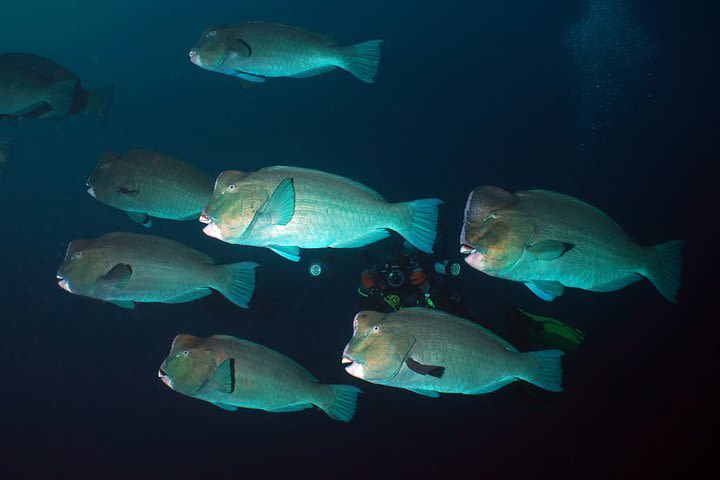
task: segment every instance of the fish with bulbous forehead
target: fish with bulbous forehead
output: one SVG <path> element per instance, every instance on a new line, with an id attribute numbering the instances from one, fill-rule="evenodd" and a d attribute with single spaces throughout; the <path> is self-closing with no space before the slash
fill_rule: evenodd
<path id="1" fill-rule="evenodd" d="M 396 231 L 421 251 L 431 253 L 435 241 L 439 206 L 443 201 L 436 199 L 427 199 L 398 203 L 387 203 L 381 195 L 364 185 L 346 178 L 316 170 L 294 167 L 277 166 L 264 168 L 255 172 L 225 171 L 217 178 L 212 198 L 201 215 L 200 221 L 207 224 L 203 231 L 209 236 L 234 244 L 266 247 L 293 261 L 299 261 L 299 248 L 357 248 L 390 236 L 388 229 Z"/>
<path id="2" fill-rule="evenodd" d="M 57 274 L 59 286 L 70 293 L 110 302 L 125 308 L 133 308 L 137 302 L 184 303 L 209 295 L 213 289 L 218 291 L 230 301 L 243 308 L 247 308 L 255 287 L 255 273 L 256 263 L 251 262 L 217 265 L 211 257 L 175 241 L 155 236 L 119 232 L 106 234 L 94 240 L 74 240 L 69 244 L 65 258 Z"/>
<path id="3" fill-rule="evenodd" d="M 347 385 L 320 384 L 311 373 L 291 359 L 267 347 L 245 340 L 226 335 L 215 335 L 205 338 L 180 333 L 173 341 L 170 352 L 159 368 L 158 375 L 165 385 L 181 394 L 206 401 L 225 410 L 235 411 L 238 407 L 264 410 L 271 412 L 293 412 L 317 406 L 335 420 L 349 422 L 355 413 L 359 388 Z"/>
<path id="4" fill-rule="evenodd" d="M 209 27 L 203 33 L 200 39 L 192 48 L 189 54 L 192 63 L 204 69 L 237 77 L 248 82 L 261 83 L 271 77 L 283 77 L 304 78 L 318 75 L 338 68 L 342 68 L 364 82 L 372 83 L 378 69 L 381 54 L 380 47 L 382 40 L 373 40 L 349 46 L 338 46 L 334 40 L 322 35 L 291 26 L 273 23 L 255 22 L 247 22 L 235 25 Z"/>
<path id="5" fill-rule="evenodd" d="M 460 240 L 461 252 L 466 254 L 465 261 L 472 267 L 489 275 L 523 283 L 540 298 L 549 301 L 563 294 L 565 286 L 598 292 L 617 291 L 645 276 L 668 301 L 675 302 L 681 279 L 682 241 L 672 241 L 653 246 L 639 246 L 607 215 L 591 205 L 570 196 L 545 190 L 520 191 L 512 194 L 498 187 L 486 185 L 475 188 L 468 197 Z"/>
<path id="6" fill-rule="evenodd" d="M 353 335 L 343 352 L 342 360 L 349 374 L 372 383 L 406 389 L 422 395 L 437 397 L 441 393 L 483 394 L 491 392 L 518 380 L 523 380 L 546 390 L 556 392 L 562 391 L 561 350 L 547 350 L 523 353 L 501 338 L 478 324 L 441 311 L 419 307 L 412 307 L 387 314 L 373 311 L 361 311 L 355 317 L 353 323 Z"/>
<path id="7" fill-rule="evenodd" d="M 147 227 L 151 226 L 151 217 L 179 220 L 197 220 L 203 208 L 212 195 L 213 181 L 209 176 L 190 164 L 162 153 L 149 150 L 137 149 L 124 154 L 113 152 L 107 152 L 102 155 L 95 169 L 87 180 L 88 193 L 100 202 L 127 212 L 131 219 Z"/>
<path id="8" fill-rule="evenodd" d="M 9 118 L 13 119 L 26 118 L 56 119 L 70 117 L 84 111 L 90 112 L 102 121 L 106 120 L 114 95 L 114 88 L 110 86 L 94 90 L 86 90 L 82 88 L 81 81 L 77 75 L 54 62 L 46 58 L 31 54 L 21 53 L 0 54 L 0 118 Z"/>

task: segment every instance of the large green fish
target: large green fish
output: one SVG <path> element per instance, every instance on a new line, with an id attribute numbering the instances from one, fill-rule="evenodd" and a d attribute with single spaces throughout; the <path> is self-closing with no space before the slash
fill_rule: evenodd
<path id="1" fill-rule="evenodd" d="M 593 206 L 567 195 L 543 190 L 522 191 L 512 194 L 493 186 L 479 186 L 471 192 L 466 205 L 464 223 L 460 239 L 462 253 L 468 254 L 464 261 L 476 269 L 493 276 L 525 283 L 540 298 L 549 301 L 563 294 L 565 286 L 600 292 L 618 290 L 644 277 L 648 278 L 667 300 L 675 302 L 681 279 L 682 241 L 672 241 L 654 246 L 639 246 L 608 216 Z"/>
<path id="2" fill-rule="evenodd" d="M 190 164 L 161 153 L 148 150 L 133 150 L 125 154 L 107 152 L 102 155 L 97 166 L 87 181 L 88 193 L 101 202 L 127 212 L 131 219 L 145 226 L 151 226 L 151 216 L 176 220 L 197 220 L 203 208 L 212 195 L 213 183 L 211 178 Z"/>
<path id="3" fill-rule="evenodd" d="M 245 340 L 225 335 L 214 335 L 205 339 L 181 333 L 173 341 L 170 352 L 159 368 L 158 375 L 167 386 L 182 394 L 209 402 L 223 409 L 234 411 L 239 407 L 265 410 L 272 412 L 293 412 L 317 406 L 335 420 L 349 422 L 356 411 L 357 396 L 361 390 L 353 386 L 320 384 L 311 373 L 291 359 L 267 347 Z"/>
<path id="4" fill-rule="evenodd" d="M 327 37 L 298 28 L 281 24 L 257 22 L 249 22 L 236 25 L 211 27 L 204 31 L 200 39 L 193 47 L 189 54 L 192 63 L 205 69 L 234 76 L 250 82 L 264 82 L 267 77 L 286 77 L 303 78 L 318 75 L 338 67 L 346 70 L 364 82 L 372 83 L 378 69 L 380 58 L 380 46 L 383 40 L 373 40 L 350 46 L 340 46 Z"/>
<path id="5" fill-rule="evenodd" d="M 418 307 L 414 307 L 387 314 L 373 311 L 361 311 L 355 317 L 353 323 L 353 336 L 345 348 L 342 359 L 349 374 L 372 383 L 407 389 L 422 395 L 437 397 L 441 393 L 481 394 L 491 392 L 517 380 L 523 380 L 549 391 L 562 392 L 561 350 L 547 350 L 522 353 L 504 340 L 478 324 L 444 312 Z"/>
<path id="6" fill-rule="evenodd" d="M 423 252 L 431 253 L 436 235 L 438 207 L 443 201 L 436 199 L 426 199 L 400 203 L 387 203 L 380 194 L 357 182 L 321 171 L 294 167 L 277 166 L 264 168 L 255 172 L 225 171 L 216 180 L 212 199 L 203 212 L 200 221 L 207 224 L 203 231 L 208 235 L 226 242 L 236 244 L 267 247 L 286 258 L 299 261 L 299 248 L 351 248 L 360 247 L 390 236 L 388 229 L 394 230 Z"/>
<path id="7" fill-rule="evenodd" d="M 82 87 L 80 78 L 72 72 L 48 59 L 36 55 L 21 53 L 9 53 L 0 55 L 0 118 L 41 118 L 45 119 L 64 118 L 86 111 L 96 115 L 102 122 L 106 119 L 114 94 L 114 87 L 107 87 L 95 90 L 86 90 Z"/>
<path id="8" fill-rule="evenodd" d="M 256 263 L 246 262 L 217 266 L 212 258 L 175 241 L 155 236 L 126 233 L 110 233 L 93 240 L 74 240 L 69 244 L 65 258 L 58 272 L 59 286 L 70 293 L 106 301 L 125 308 L 133 308 L 136 302 L 184 303 L 209 295 L 214 288 L 236 305 L 247 309 L 255 287 L 255 271 Z"/>

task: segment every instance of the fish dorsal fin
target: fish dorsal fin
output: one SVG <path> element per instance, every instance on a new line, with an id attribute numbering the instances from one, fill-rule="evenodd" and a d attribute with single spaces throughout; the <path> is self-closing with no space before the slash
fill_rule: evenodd
<path id="1" fill-rule="evenodd" d="M 212 391 L 228 394 L 232 393 L 235 389 L 235 359 L 229 357 L 224 360 L 215 370 L 208 380 L 206 384 Z"/>
<path id="2" fill-rule="evenodd" d="M 567 201 L 576 205 L 588 208 L 592 210 L 610 221 L 619 228 L 622 229 L 612 218 L 598 208 L 572 196 L 560 193 L 547 190 L 539 189 L 533 189 L 528 192 L 538 193 L 560 200 Z"/>
<path id="3" fill-rule="evenodd" d="M 285 166 L 273 166 L 269 167 L 265 167 L 257 172 L 280 172 L 290 176 L 294 174 L 309 174 L 324 177 L 332 181 L 345 183 L 361 190 L 369 194 L 377 200 L 385 201 L 384 197 L 374 190 L 367 186 L 357 181 L 344 177 L 319 170 L 299 167 Z"/>
<path id="4" fill-rule="evenodd" d="M 313 36 L 324 41 L 329 45 L 336 45 L 337 41 L 332 37 L 328 35 L 315 32 L 299 27 L 276 22 L 250 21 L 249 24 L 259 24 L 268 26 L 272 26 L 295 30 L 304 33 L 308 35 Z"/>
<path id="5" fill-rule="evenodd" d="M 442 321 L 453 322 L 459 324 L 463 324 L 479 330 L 499 343 L 511 351 L 515 352 L 519 351 L 508 342 L 487 328 L 473 321 L 436 309 L 429 309 L 425 307 L 403 307 L 397 312 L 391 314 L 390 317 L 395 316 L 411 315 L 415 315 L 426 318 L 428 322 L 435 322 Z"/>
<path id="6" fill-rule="evenodd" d="M 105 273 L 102 277 L 103 280 L 111 283 L 116 287 L 122 289 L 126 288 L 132 275 L 132 269 L 130 265 L 121 263 L 115 265 Z"/>

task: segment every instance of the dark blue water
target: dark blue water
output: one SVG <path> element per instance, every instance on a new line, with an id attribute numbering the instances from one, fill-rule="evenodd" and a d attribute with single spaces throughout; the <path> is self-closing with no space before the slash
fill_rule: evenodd
<path id="1" fill-rule="evenodd" d="M 88 87 L 114 83 L 118 93 L 106 128 L 86 115 L 60 122 L 25 121 L 0 127 L 16 139 L 16 162 L 0 182 L 0 203 L 5 206 L 0 247 L 1 269 L 2 369 L 0 477 L 135 478 L 206 475 L 245 478 L 429 477 L 468 474 L 478 478 L 583 476 L 646 477 L 662 472 L 694 472 L 709 462 L 710 438 L 718 424 L 712 392 L 717 386 L 716 310 L 702 315 L 699 303 L 713 294 L 717 222 L 717 177 L 710 174 L 717 158 L 717 37 L 713 12 L 702 5 L 644 1 L 537 2 L 297 1 L 8 1 L 2 5 L 0 49 L 45 55 L 77 73 Z M 338 251 L 331 275 L 311 280 L 306 269 L 315 252 L 306 250 L 297 265 L 267 250 L 223 244 L 202 234 L 200 223 L 156 221 L 152 232 L 182 241 L 223 261 L 254 260 L 261 264 L 251 310 L 239 310 L 217 294 L 187 305 L 142 304 L 132 311 L 68 294 L 56 286 L 55 275 L 69 241 L 115 231 L 145 232 L 122 213 L 92 200 L 83 187 L 101 152 L 143 147 L 160 150 L 194 163 L 213 176 L 226 169 L 250 170 L 280 164 L 317 168 L 360 180 L 395 201 L 435 196 L 444 199 L 439 229 L 442 255 L 461 261 L 458 241 L 466 195 L 478 184 L 494 184 L 511 191 L 541 187 L 577 196 L 606 211 L 641 244 L 686 239 L 684 280 L 677 305 L 666 302 L 646 280 L 606 295 L 573 290 L 551 303 L 542 302 L 522 286 L 465 268 L 458 280 L 466 299 L 483 323 L 503 336 L 508 330 L 502 306 L 515 303 L 530 311 L 564 319 L 587 333 L 579 353 L 565 357 L 565 393 L 548 395 L 515 384 L 489 395 L 425 398 L 406 391 L 364 383 L 346 374 L 339 361 L 357 308 L 358 275 L 364 266 L 363 250 Z M 351 424 L 336 423 L 316 409 L 286 415 L 247 410 L 228 412 L 169 390 L 155 376 L 174 336 L 180 332 L 201 335 L 224 333 L 256 341 L 291 356 L 325 382 L 354 384 L 364 389 Z M 280 21 L 332 35 L 343 43 L 385 39 L 377 82 L 369 86 L 341 71 L 303 80 L 280 79 L 246 90 L 233 78 L 203 70 L 188 62 L 187 52 L 207 26 L 249 20 Z"/>

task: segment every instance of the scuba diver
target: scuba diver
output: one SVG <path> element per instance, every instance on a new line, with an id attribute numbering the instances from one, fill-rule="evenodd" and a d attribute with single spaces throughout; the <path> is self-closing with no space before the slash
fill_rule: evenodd
<path id="1" fill-rule="evenodd" d="M 460 274 L 460 264 L 446 260 L 439 261 L 431 255 L 424 254 L 416 249 L 406 241 L 391 250 L 382 252 L 379 259 L 372 261 L 366 250 L 367 265 L 361 273 L 358 293 L 360 297 L 360 308 L 386 312 L 395 311 L 403 307 L 415 307 L 436 308 L 459 316 L 468 317 L 469 313 L 459 289 L 454 284 L 452 279 Z"/>

